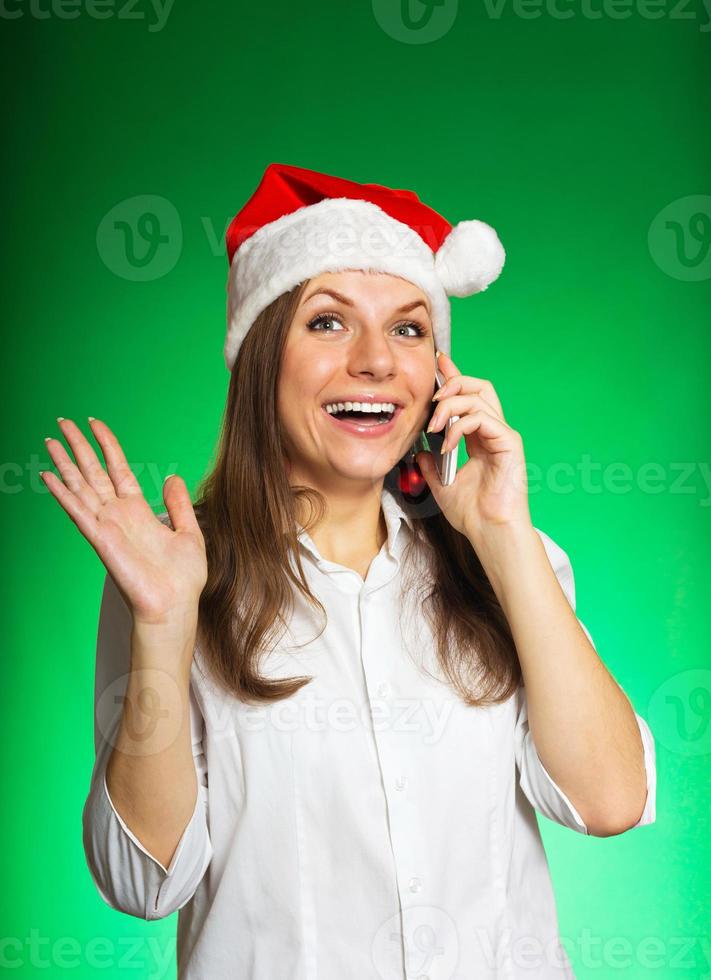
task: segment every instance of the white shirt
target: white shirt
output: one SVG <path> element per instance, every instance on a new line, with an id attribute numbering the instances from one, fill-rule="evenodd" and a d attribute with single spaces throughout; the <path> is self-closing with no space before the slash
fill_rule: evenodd
<path id="1" fill-rule="evenodd" d="M 447 980 L 548 980 L 575 977 L 558 934 L 557 915 L 549 870 L 534 810 L 582 835 L 589 832 L 579 813 L 543 767 L 529 732 L 524 686 L 504 703 L 485 708 L 468 707 L 438 676 L 432 633 L 417 601 L 412 602 L 401 625 L 399 591 L 406 568 L 416 569 L 416 582 L 427 580 L 427 548 L 414 552 L 411 566 L 402 555 L 412 533 L 411 520 L 387 488 L 381 498 L 389 536 L 363 579 L 357 572 L 323 558 L 303 528 L 299 540 L 309 585 L 326 608 L 329 623 L 320 637 L 296 652 L 288 645 L 315 637 L 322 622 L 299 595 L 288 632 L 267 658 L 262 672 L 276 678 L 308 674 L 315 678 L 292 697 L 265 707 L 246 705 L 217 688 L 199 668 L 202 654 L 196 645 L 190 683 L 192 746 L 199 786 L 195 809 L 167 869 L 141 844 L 113 807 L 105 782 L 105 768 L 127 678 L 131 615 L 111 579 L 106 577 L 100 615 L 96 672 L 96 761 L 83 814 L 84 844 L 89 869 L 102 899 L 114 908 L 150 921 L 179 911 L 177 930 L 178 977 L 187 980 Z M 636 714 L 643 741 L 648 795 L 638 827 L 655 821 L 656 776 L 654 739 L 646 722 Z M 574 575 L 565 551 L 538 530 L 565 595 L 575 609 Z"/>

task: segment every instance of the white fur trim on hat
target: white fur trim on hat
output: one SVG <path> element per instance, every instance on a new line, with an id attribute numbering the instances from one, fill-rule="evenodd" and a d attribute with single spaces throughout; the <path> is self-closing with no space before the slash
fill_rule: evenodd
<path id="1" fill-rule="evenodd" d="M 479 220 L 466 220 L 455 225 L 436 253 L 435 270 L 448 296 L 465 297 L 484 290 L 500 275 L 505 261 L 505 252 L 495 230 L 489 225 Z"/>
<path id="2" fill-rule="evenodd" d="M 263 226 L 242 243 L 233 256 L 228 279 L 227 335 L 224 347 L 225 364 L 231 371 L 241 342 L 257 316 L 276 298 L 302 282 L 323 273 L 355 269 L 367 269 L 401 276 L 421 288 L 430 301 L 434 338 L 437 349 L 450 353 L 450 306 L 446 291 L 440 279 L 433 252 L 420 236 L 408 225 L 393 218 L 372 202 L 347 198 L 327 198 L 314 204 L 305 206 Z"/>

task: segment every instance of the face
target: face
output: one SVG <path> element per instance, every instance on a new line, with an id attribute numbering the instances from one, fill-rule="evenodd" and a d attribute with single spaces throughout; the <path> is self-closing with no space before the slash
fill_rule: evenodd
<path id="1" fill-rule="evenodd" d="M 399 277 L 377 272 L 352 270 L 324 274 L 309 280 L 287 334 L 278 383 L 278 411 L 286 442 L 290 482 L 315 486 L 343 481 L 378 482 L 410 448 L 429 415 L 435 382 L 435 352 L 429 299 L 417 286 Z M 386 407 L 395 411 L 362 412 L 362 404 Z M 342 413 L 338 408 L 355 401 L 361 406 Z"/>

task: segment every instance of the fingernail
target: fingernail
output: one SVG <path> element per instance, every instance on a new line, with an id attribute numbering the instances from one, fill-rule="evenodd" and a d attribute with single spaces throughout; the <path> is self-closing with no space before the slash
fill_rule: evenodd
<path id="1" fill-rule="evenodd" d="M 89 416 L 88 417 L 89 422 L 91 422 L 95 421 L 95 417 Z"/>
<path id="2" fill-rule="evenodd" d="M 64 421 L 64 417 L 56 417 L 56 420 L 59 422 Z"/>
<path id="3" fill-rule="evenodd" d="M 163 484 L 164 483 L 173 475 L 176 475 L 173 473 L 169 474 L 164 478 Z"/>

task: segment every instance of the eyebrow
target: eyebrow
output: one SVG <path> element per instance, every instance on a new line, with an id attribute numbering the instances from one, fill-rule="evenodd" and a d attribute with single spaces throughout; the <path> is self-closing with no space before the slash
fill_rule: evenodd
<path id="1" fill-rule="evenodd" d="M 327 295 L 346 306 L 353 307 L 355 304 L 349 298 L 334 290 L 322 287 L 315 290 L 303 301 L 305 303 L 315 296 L 321 294 Z M 422 306 L 429 314 L 425 301 L 418 299 L 400 307 L 394 312 L 401 313 L 406 313 L 410 312 L 417 307 Z"/>

